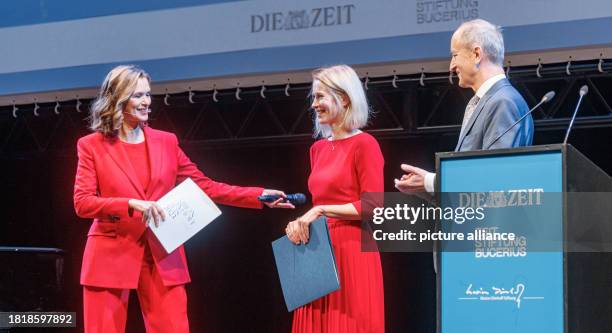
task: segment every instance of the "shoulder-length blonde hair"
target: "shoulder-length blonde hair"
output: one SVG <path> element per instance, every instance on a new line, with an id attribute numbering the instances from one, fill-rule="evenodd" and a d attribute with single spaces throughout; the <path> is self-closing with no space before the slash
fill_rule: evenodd
<path id="1" fill-rule="evenodd" d="M 362 84 L 356 72 L 350 67 L 346 65 L 335 65 L 337 66 L 326 67 L 315 70 L 312 74 L 313 82 L 311 96 L 313 96 L 316 85 L 321 84 L 331 92 L 339 109 L 340 124 L 345 130 L 349 131 L 362 128 L 366 126 L 370 115 L 370 110 Z M 331 126 L 318 123 L 316 113 L 313 118 L 314 126 L 314 138 L 321 137 L 327 138 L 331 136 Z M 343 108 L 342 98 L 344 95 L 349 99 L 346 108 Z"/>
<path id="2" fill-rule="evenodd" d="M 151 80 L 150 76 L 144 70 L 132 65 L 122 65 L 114 68 L 108 73 L 100 89 L 97 97 L 91 105 L 90 116 L 90 129 L 103 134 L 108 137 L 116 137 L 123 121 L 123 115 L 122 111 L 126 102 L 128 101 L 135 90 L 139 79 L 143 78 L 147 80 L 150 85 Z"/>

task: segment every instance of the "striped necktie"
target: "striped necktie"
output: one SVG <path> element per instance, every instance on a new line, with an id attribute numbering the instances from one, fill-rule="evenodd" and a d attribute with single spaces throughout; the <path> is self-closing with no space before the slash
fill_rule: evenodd
<path id="1" fill-rule="evenodd" d="M 466 107 L 463 120 L 461 129 L 460 138 L 462 137 L 463 133 L 466 129 L 467 123 L 468 125 L 469 120 L 473 113 L 480 99 L 480 97 L 479 97 L 475 94 L 470 100 Z"/>

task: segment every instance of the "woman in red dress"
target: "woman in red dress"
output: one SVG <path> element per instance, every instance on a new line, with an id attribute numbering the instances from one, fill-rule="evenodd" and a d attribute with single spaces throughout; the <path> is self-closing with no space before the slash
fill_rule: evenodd
<path id="1" fill-rule="evenodd" d="M 361 252 L 361 231 L 360 227 L 361 211 L 360 195 L 365 192 L 383 192 L 383 172 L 384 160 L 379 146 L 375 138 L 360 130 L 368 121 L 369 109 L 364 91 L 357 75 L 353 69 L 345 65 L 341 65 L 317 70 L 313 73 L 312 107 L 316 113 L 315 126 L 315 137 L 321 137 L 310 148 L 311 173 L 308 182 L 314 206 L 307 213 L 287 225 L 286 232 L 290 240 L 297 244 L 308 241 L 308 225 L 321 215 L 326 216 L 338 269 L 340 289 L 296 310 L 294 314 L 292 332 L 352 332 L 375 333 L 384 332 L 384 298 L 382 273 L 379 252 Z"/>
<path id="2" fill-rule="evenodd" d="M 166 252 L 148 227 L 148 223 L 162 223 L 166 213 L 155 202 L 188 176 L 217 203 L 248 208 L 262 208 L 256 196 L 268 194 L 285 196 L 283 192 L 255 187 L 238 187 L 214 181 L 204 175 L 180 148 L 175 134 L 146 127 L 151 104 L 150 77 L 143 70 L 133 66 L 118 66 L 109 72 L 91 109 L 91 129 L 95 132 L 79 139 L 77 146 L 78 162 L 74 188 L 74 206 L 78 217 L 93 219 L 84 251 L 80 282 L 83 286 L 85 333 L 124 333 L 130 289 L 136 289 L 147 332 L 189 332 L 185 284 L 191 282 L 183 245 L 170 253 Z M 280 199 L 267 205 L 271 207 L 292 208 L 292 204 L 282 203 Z"/>

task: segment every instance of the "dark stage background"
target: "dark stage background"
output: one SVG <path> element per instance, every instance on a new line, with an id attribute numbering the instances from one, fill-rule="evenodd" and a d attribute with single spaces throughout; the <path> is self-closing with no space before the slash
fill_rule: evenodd
<path id="1" fill-rule="evenodd" d="M 90 221 L 77 218 L 72 207 L 72 195 L 76 161 L 76 138 L 87 133 L 84 113 L 76 113 L 73 106 L 63 106 L 60 115 L 54 114 L 52 105 L 41 105 L 39 117 L 31 115 L 31 106 L 23 106 L 17 119 L 13 118 L 9 108 L 0 108 L 0 175 L 3 221 L 0 225 L 0 245 L 54 247 L 65 250 L 62 282 L 59 289 L 47 271 L 56 268 L 37 255 L 23 255 L 17 258 L 2 253 L 2 275 L 0 279 L 0 309 L 77 311 L 78 331 L 82 331 L 82 292 L 78 282 L 82 254 Z M 308 135 L 311 127 L 306 88 L 297 86 L 289 98 L 271 87 L 265 100 L 247 89 L 242 102 L 233 101 L 233 92 L 221 93 L 221 103 L 212 103 L 209 94 L 196 94 L 196 104 L 189 104 L 186 95 L 172 95 L 169 106 L 163 106 L 162 96 L 155 97 L 151 127 L 177 132 L 186 153 L 209 176 L 215 180 L 242 185 L 258 185 L 293 192 L 307 193 L 307 177 L 309 172 L 308 149 L 313 140 Z M 193 332 L 290 332 L 291 314 L 286 311 L 269 243 L 283 234 L 286 224 L 310 207 L 302 207 L 295 210 L 251 210 L 220 206 L 224 214 L 187 243 L 186 250 L 193 282 L 187 286 L 190 324 Z M 430 80 L 424 88 L 409 76 L 395 90 L 387 80 L 373 81 L 368 96 L 377 113 L 370 130 L 379 139 L 386 162 L 385 171 L 386 191 L 394 191 L 393 178 L 401 176 L 399 163 L 406 162 L 433 170 L 434 152 L 453 150 L 456 143 L 462 111 L 471 93 L 450 85 L 446 77 Z M 512 79 L 531 105 L 548 89 L 557 88 L 558 100 L 535 113 L 536 125 L 535 145 L 562 142 L 569 114 L 575 105 L 579 86 L 585 82 L 592 87 L 570 142 L 608 173 L 612 173 L 610 105 L 612 93 L 610 76 L 595 73 L 588 62 L 581 73 L 578 66 L 574 77 L 565 77 L 550 67 L 549 81 L 535 80 L 533 68 L 517 69 Z M 435 280 L 431 254 L 383 253 L 384 288 L 387 332 L 435 332 Z M 136 296 L 131 294 L 127 332 L 144 332 Z"/>

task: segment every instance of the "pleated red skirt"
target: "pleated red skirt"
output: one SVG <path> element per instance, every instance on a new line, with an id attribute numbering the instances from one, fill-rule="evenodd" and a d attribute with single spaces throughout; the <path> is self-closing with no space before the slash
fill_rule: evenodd
<path id="1" fill-rule="evenodd" d="M 340 283 L 340 289 L 294 311 L 292 332 L 297 333 L 339 333 L 343 332 L 360 333 L 383 333 L 385 328 L 384 319 L 384 295 L 382 271 L 379 252 L 361 252 L 361 233 L 359 221 L 329 221 L 328 225 L 337 264 Z"/>

